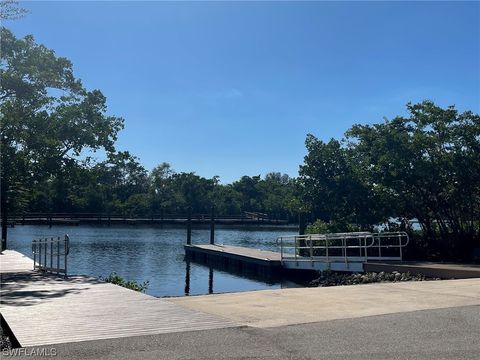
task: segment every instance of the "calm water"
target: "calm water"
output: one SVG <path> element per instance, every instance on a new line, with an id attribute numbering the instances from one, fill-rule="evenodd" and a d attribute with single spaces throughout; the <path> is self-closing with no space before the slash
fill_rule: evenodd
<path id="1" fill-rule="evenodd" d="M 50 229 L 46 226 L 18 226 L 9 229 L 9 247 L 31 257 L 31 240 L 35 238 L 57 236 L 67 233 L 70 237 L 69 273 L 96 276 L 108 276 L 112 271 L 129 280 L 150 281 L 147 293 L 157 296 L 185 296 L 186 267 L 183 246 L 186 240 L 186 228 L 169 228 L 133 226 L 114 226 L 110 227 L 81 225 L 83 226 L 54 226 Z M 189 295 L 207 294 L 210 288 L 214 293 L 288 287 L 294 285 L 286 282 L 272 282 L 267 280 L 246 278 L 240 275 L 217 270 L 211 270 L 208 266 L 191 262 L 189 268 Z M 295 234 L 291 231 L 258 229 L 253 230 L 225 228 L 217 228 L 216 233 L 216 243 L 228 244 L 276 251 L 275 240 L 280 235 Z M 209 229 L 193 229 L 192 234 L 192 243 L 209 243 Z"/>

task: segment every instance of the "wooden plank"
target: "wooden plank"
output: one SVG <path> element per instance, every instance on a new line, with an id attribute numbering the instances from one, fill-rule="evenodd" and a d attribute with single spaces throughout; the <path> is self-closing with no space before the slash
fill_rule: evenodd
<path id="1" fill-rule="evenodd" d="M 53 275 L 44 275 L 31 271 L 10 272 L 1 273 L 0 311 L 20 344 L 24 346 L 36 346 L 40 345 L 152 334 L 233 327 L 237 325 L 220 317 L 184 308 L 170 302 L 86 276 L 72 276 L 66 279 Z M 16 258 L 20 261 L 23 256 L 17 252 Z"/>

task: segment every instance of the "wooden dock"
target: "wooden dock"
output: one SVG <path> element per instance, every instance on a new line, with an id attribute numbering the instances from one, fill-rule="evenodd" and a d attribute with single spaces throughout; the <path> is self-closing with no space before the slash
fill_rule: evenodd
<path id="1" fill-rule="evenodd" d="M 213 245 L 184 245 L 186 256 L 188 260 L 201 261 L 207 263 L 213 263 L 227 267 L 231 266 L 235 266 L 244 270 L 266 276 L 271 276 L 282 271 L 281 258 L 280 253 L 249 248 L 226 245 L 218 244 Z"/>
<path id="2" fill-rule="evenodd" d="M 1 277 L 0 300 L 0 313 L 15 337 L 19 346 L 36 346 L 40 345 L 155 334 L 233 327 L 237 325 L 220 317 L 184 308 L 171 302 L 85 276 L 71 276 L 66 279 L 52 275 L 45 275 L 33 271 L 33 260 L 15 251 L 7 250 L 0 255 L 0 273 Z"/>
<path id="3" fill-rule="evenodd" d="M 131 225 L 185 225 L 189 219 L 187 215 L 173 214 L 153 214 L 147 217 L 133 217 L 122 215 L 111 215 L 99 213 L 28 213 L 20 215 L 18 214 L 9 217 L 9 225 L 72 225 L 91 224 L 120 225 L 124 224 Z M 214 223 L 226 226 L 259 226 L 285 226 L 295 229 L 298 227 L 289 225 L 288 219 L 272 219 L 263 214 L 264 216 L 256 216 L 255 213 L 246 213 L 239 215 L 214 215 Z M 194 225 L 209 225 L 211 221 L 211 214 L 194 214 L 190 216 L 190 222 Z"/>
<path id="4" fill-rule="evenodd" d="M 235 266 L 267 277 L 302 271 L 301 269 L 288 269 L 282 266 L 281 254 L 277 252 L 259 250 L 255 249 L 225 245 L 184 245 L 185 249 L 186 258 L 195 261 L 199 261 L 227 267 Z M 400 262 L 376 262 L 371 261 L 363 263 L 363 270 L 369 272 L 391 272 L 396 271 L 403 273 L 419 274 L 425 276 L 446 279 L 453 279 L 480 278 L 480 265 L 458 264 L 423 262 L 410 262 L 406 261 Z"/>

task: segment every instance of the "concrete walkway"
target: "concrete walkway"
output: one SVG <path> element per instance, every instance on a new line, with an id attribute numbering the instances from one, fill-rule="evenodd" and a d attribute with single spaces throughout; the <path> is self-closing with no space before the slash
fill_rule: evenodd
<path id="1" fill-rule="evenodd" d="M 480 306 L 469 306 L 366 317 L 353 319 L 347 319 L 271 328 L 254 328 L 248 327 L 177 333 L 71 343 L 43 347 L 47 350 L 55 349 L 56 359 L 87 360 L 107 359 L 112 360 L 162 360 L 193 359 L 197 360 L 226 359 L 259 359 L 278 360 L 289 359 L 296 360 L 311 359 L 334 360 L 442 360 L 446 359 L 465 360 L 478 360 L 480 352 Z M 39 350 L 30 348 L 21 350 Z M 20 356 L 27 359 L 31 356 Z"/>
<path id="2" fill-rule="evenodd" d="M 464 279 L 460 280 L 447 280 L 416 282 L 386 283 L 318 288 L 303 288 L 272 290 L 176 298 L 168 300 L 189 309 L 206 312 L 217 315 L 243 325 L 258 327 L 271 327 L 341 319 L 356 318 L 375 315 L 410 312 L 420 310 L 435 309 L 474 305 L 480 305 L 480 279 Z"/>

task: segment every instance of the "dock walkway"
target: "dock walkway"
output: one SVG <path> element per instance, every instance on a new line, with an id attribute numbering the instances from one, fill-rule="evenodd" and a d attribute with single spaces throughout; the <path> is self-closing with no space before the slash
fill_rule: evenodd
<path id="1" fill-rule="evenodd" d="M 266 275 L 272 275 L 284 273 L 288 270 L 282 262 L 282 258 L 281 253 L 250 248 L 218 244 L 208 244 L 204 245 L 184 245 L 186 258 L 196 261 L 217 263 L 221 265 L 235 265 L 247 269 L 252 269 L 257 272 L 260 272 Z M 361 271 L 372 272 L 391 272 L 396 271 L 402 273 L 420 274 L 425 276 L 446 279 L 457 279 L 480 278 L 480 265 L 469 264 L 439 263 L 416 261 L 391 261 L 387 262 L 371 261 L 367 261 L 361 264 Z M 303 263 L 312 264 L 306 257 Z M 293 272 L 298 271 L 297 269 L 290 267 Z M 316 270 L 313 266 L 310 270 Z M 308 266 L 301 269 L 308 269 Z M 354 267 L 351 271 L 355 271 Z"/>
<path id="2" fill-rule="evenodd" d="M 40 345 L 156 334 L 233 327 L 237 325 L 220 317 L 182 307 L 169 301 L 144 294 L 86 276 L 70 276 L 66 279 L 53 275 L 45 275 L 33 271 L 33 260 L 15 251 L 7 250 L 0 255 L 0 273 L 1 277 L 0 300 L 0 313 L 15 336 L 20 346 L 36 346 Z"/>
<path id="3" fill-rule="evenodd" d="M 282 270 L 281 257 L 280 253 L 276 252 L 219 244 L 209 245 L 184 245 L 186 258 L 192 260 L 219 264 L 223 266 L 235 266 L 241 268 L 245 271 L 250 271 L 267 276 L 271 276 L 280 273 Z"/>

